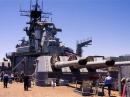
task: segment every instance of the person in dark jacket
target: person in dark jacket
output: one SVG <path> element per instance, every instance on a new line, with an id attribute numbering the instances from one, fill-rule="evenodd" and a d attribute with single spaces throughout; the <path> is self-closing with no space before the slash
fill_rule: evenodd
<path id="1" fill-rule="evenodd" d="M 9 76 L 6 72 L 3 77 L 3 80 L 4 88 L 7 88 L 9 77 Z"/>
<path id="2" fill-rule="evenodd" d="M 29 83 L 29 76 L 25 75 L 24 76 L 24 90 L 27 91 L 28 91 Z"/>

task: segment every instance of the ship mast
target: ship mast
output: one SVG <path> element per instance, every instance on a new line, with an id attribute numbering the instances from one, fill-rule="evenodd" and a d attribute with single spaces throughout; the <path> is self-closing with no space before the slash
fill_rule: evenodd
<path id="1" fill-rule="evenodd" d="M 37 45 L 39 44 L 35 44 L 36 39 L 35 35 L 36 33 L 35 32 L 38 28 L 40 31 L 40 28 L 37 23 L 42 21 L 42 17 L 43 18 L 47 17 L 44 15 L 50 15 L 50 13 L 45 13 L 41 10 L 43 9 L 40 9 L 40 7 L 38 3 L 38 0 L 36 0 L 35 5 L 32 5 L 32 0 L 30 0 L 30 10 L 28 11 L 19 11 L 21 12 L 21 16 L 28 16 L 30 19 L 30 21 L 26 23 L 30 25 L 29 26 L 24 28 L 24 30 L 29 38 L 30 50 L 30 52 L 36 52 L 36 45 Z M 38 47 L 37 49 L 39 49 Z M 42 2 L 43 4 L 43 1 Z"/>

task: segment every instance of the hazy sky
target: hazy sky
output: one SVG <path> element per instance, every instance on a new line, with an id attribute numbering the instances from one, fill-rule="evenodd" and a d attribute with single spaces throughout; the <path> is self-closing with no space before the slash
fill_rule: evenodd
<path id="1" fill-rule="evenodd" d="M 91 55 L 115 56 L 127 54 L 130 54 L 130 0 L 42 0 L 44 1 L 44 5 L 43 7 L 45 11 L 52 12 L 53 15 L 51 16 L 57 28 L 62 28 L 62 32 L 59 32 L 57 36 L 65 45 L 70 47 L 74 49 L 75 51 L 76 45 L 76 41 L 79 40 L 84 40 L 88 38 L 88 37 L 92 37 L 92 43 L 93 44 L 88 47 L 83 49 L 84 50 L 83 54 L 84 56 Z M 11 52 L 15 51 L 15 46 L 19 41 L 21 38 L 25 36 L 25 31 L 24 33 L 23 29 L 26 25 L 27 20 L 29 19 L 26 17 L 22 17 L 21 18 L 19 10 L 21 5 L 22 10 L 23 9 L 29 9 L 29 1 L 31 0 L 0 0 L 0 53 L 0 60 L 4 57 L 7 52 Z"/>

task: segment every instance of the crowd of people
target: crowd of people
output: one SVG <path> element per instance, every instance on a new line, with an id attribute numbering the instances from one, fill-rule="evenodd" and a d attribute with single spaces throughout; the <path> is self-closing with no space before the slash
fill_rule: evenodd
<path id="1" fill-rule="evenodd" d="M 3 88 L 8 88 L 8 83 L 12 84 L 12 82 L 16 82 L 19 83 L 17 82 L 24 83 L 24 90 L 27 91 L 28 91 L 28 88 L 31 87 L 31 78 L 32 80 L 31 76 L 27 75 L 25 75 L 22 71 L 20 74 L 17 72 L 12 73 L 12 72 L 5 71 L 1 71 L 0 74 L 0 81 L 3 82 Z"/>
<path id="2" fill-rule="evenodd" d="M 8 83 L 13 84 L 11 83 L 15 82 L 19 83 L 17 82 L 23 83 L 24 87 L 24 90 L 27 91 L 28 91 L 28 88 L 31 87 L 31 81 L 33 80 L 32 78 L 34 77 L 27 75 L 25 75 L 22 71 L 21 73 L 15 72 L 14 73 L 5 71 L 1 71 L 0 74 L 0 81 L 3 82 L 3 88 L 8 88 Z M 111 92 L 113 83 L 113 79 L 110 75 L 110 73 L 108 73 L 107 76 L 102 78 L 103 77 L 99 76 L 99 80 L 96 80 L 98 84 L 101 82 L 103 82 L 102 87 L 102 91 L 104 94 L 104 87 L 107 87 L 108 91 L 108 95 L 111 96 Z M 130 81 L 127 77 L 127 80 L 126 78 L 122 78 L 121 81 L 121 95 L 123 95 L 127 94 L 125 92 L 126 84 L 129 80 Z M 53 79 L 51 82 L 51 86 L 54 88 L 56 85 L 55 81 Z M 123 97 L 125 96 L 121 96 Z"/>

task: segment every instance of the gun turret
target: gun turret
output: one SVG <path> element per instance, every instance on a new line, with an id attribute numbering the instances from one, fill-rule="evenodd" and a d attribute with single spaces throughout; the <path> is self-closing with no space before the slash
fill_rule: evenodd
<path id="1" fill-rule="evenodd" d="M 115 62 L 114 60 L 109 60 L 95 61 L 97 62 L 92 61 L 88 61 L 88 59 L 87 58 L 84 58 L 80 59 L 71 61 L 57 62 L 53 65 L 55 65 L 55 68 L 61 68 L 68 67 L 72 66 L 78 68 L 78 69 L 82 68 L 97 69 L 110 67 L 125 66 L 129 66 L 130 65 L 130 61 Z"/>
<path id="2" fill-rule="evenodd" d="M 60 69 L 66 67 L 73 67 L 78 69 L 83 68 L 90 68 L 94 69 L 103 68 L 110 67 L 115 65 L 115 61 L 113 60 L 105 60 L 99 61 L 93 62 L 95 61 L 90 61 L 90 58 L 89 57 L 85 58 L 75 59 L 77 60 L 62 61 L 58 60 L 58 57 L 56 56 L 52 56 L 52 60 L 51 63 L 55 68 Z"/>

